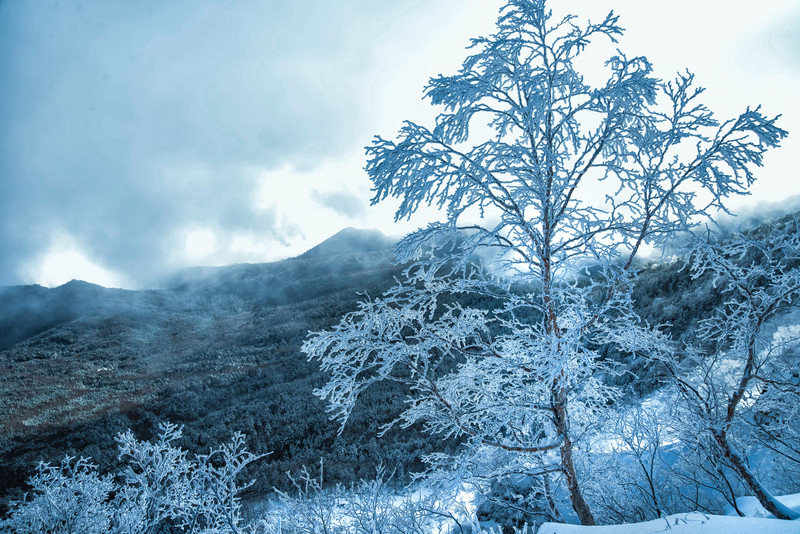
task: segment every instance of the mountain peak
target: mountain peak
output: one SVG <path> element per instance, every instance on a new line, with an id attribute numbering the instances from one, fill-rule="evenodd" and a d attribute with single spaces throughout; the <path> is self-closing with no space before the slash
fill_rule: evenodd
<path id="1" fill-rule="evenodd" d="M 370 252 L 391 250 L 397 241 L 387 236 L 377 229 L 360 229 L 349 227 L 340 231 L 301 255 L 298 258 L 308 258 Z"/>

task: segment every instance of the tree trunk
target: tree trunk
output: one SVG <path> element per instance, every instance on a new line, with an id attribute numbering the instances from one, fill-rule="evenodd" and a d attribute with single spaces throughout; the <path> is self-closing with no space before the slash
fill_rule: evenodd
<path id="1" fill-rule="evenodd" d="M 797 511 L 781 503 L 767 490 L 760 483 L 747 466 L 744 460 L 728 441 L 726 434 L 714 432 L 714 436 L 725 457 L 743 481 L 765 509 L 775 517 L 779 519 L 790 520 L 800 518 L 800 512 Z"/>
<path id="2" fill-rule="evenodd" d="M 568 400 L 565 381 L 567 380 L 564 369 L 554 379 L 550 386 L 550 399 L 556 430 L 562 439 L 560 450 L 561 468 L 565 476 L 571 504 L 582 525 L 587 526 L 592 526 L 596 524 L 595 520 L 588 504 L 582 494 L 573 461 L 573 447 L 570 436 L 569 419 L 567 404 Z M 561 334 L 557 319 L 558 314 L 551 296 L 551 267 L 549 256 L 545 254 L 542 297 L 546 313 L 545 329 L 547 333 L 560 338 Z M 549 235 L 549 227 L 545 226 L 545 235 Z M 555 352 L 559 354 L 561 350 L 560 343 Z M 546 249 L 549 254 L 549 241 Z M 545 216 L 545 221 L 550 220 Z"/>
<path id="3" fill-rule="evenodd" d="M 553 407 L 556 428 L 563 440 L 560 448 L 561 468 L 565 476 L 572 506 L 582 525 L 591 526 L 596 524 L 595 520 L 589 506 L 581 492 L 573 460 L 573 446 L 569 435 L 568 420 L 565 404 L 565 399 L 562 399 L 563 391 L 556 390 L 553 394 L 556 398 Z"/>
<path id="4" fill-rule="evenodd" d="M 566 480 L 572 506 L 582 525 L 587 526 L 592 526 L 596 524 L 595 520 L 588 504 L 582 495 L 576 473 L 573 460 L 573 453 L 571 441 L 566 435 L 560 450 L 562 467 Z"/>

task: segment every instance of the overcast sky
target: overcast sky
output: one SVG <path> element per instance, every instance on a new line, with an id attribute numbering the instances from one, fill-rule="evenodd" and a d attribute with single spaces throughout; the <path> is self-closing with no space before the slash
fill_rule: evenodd
<path id="1" fill-rule="evenodd" d="M 424 217 L 399 226 L 393 223 L 392 205 L 370 207 L 363 149 L 376 134 L 392 138 L 404 119 L 428 123 L 436 111 L 420 98 L 429 76 L 456 72 L 470 37 L 491 34 L 501 0 L 73 0 L 0 0 L 0 285 L 35 283 L 52 286 L 77 278 L 113 287 L 151 287 L 165 274 L 185 266 L 269 261 L 299 254 L 344 227 L 376 228 L 396 236 L 425 223 Z M 558 11 L 585 14 L 596 20 L 613 8 L 627 31 L 619 47 L 630 55 L 647 55 L 662 78 L 688 67 L 708 90 L 704 101 L 723 119 L 761 103 L 768 115 L 784 114 L 780 125 L 791 132 L 781 149 L 769 155 L 751 197 L 735 203 L 744 214 L 794 202 L 800 191 L 800 177 L 793 160 L 800 152 L 800 3 L 795 0 L 669 0 L 564 0 L 550 2 Z"/>

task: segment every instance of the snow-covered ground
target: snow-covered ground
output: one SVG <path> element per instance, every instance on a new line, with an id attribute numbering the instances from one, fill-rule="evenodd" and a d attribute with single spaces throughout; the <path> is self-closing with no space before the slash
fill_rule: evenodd
<path id="1" fill-rule="evenodd" d="M 676 514 L 655 520 L 632 524 L 590 527 L 566 524 L 544 523 L 537 534 L 644 534 L 668 532 L 674 534 L 800 534 L 800 520 L 790 521 L 774 519 L 765 511 L 753 497 L 743 497 L 738 501 L 740 509 L 748 517 L 739 517 L 730 509 L 723 510 L 726 515 L 710 515 L 698 512 Z M 800 508 L 800 493 L 779 497 L 780 501 L 793 508 Z"/>
<path id="2" fill-rule="evenodd" d="M 761 518 L 743 518 L 726 516 L 710 515 L 694 512 L 686 514 L 676 514 L 661 519 L 640 523 L 621 525 L 588 527 L 565 524 L 546 523 L 539 529 L 538 534 L 644 534 L 668 532 L 673 534 L 800 534 L 800 522 Z"/>

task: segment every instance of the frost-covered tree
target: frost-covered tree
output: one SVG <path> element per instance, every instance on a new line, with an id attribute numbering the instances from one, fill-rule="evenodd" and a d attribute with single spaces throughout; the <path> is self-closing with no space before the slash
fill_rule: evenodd
<path id="1" fill-rule="evenodd" d="M 778 518 L 793 519 L 800 517 L 800 513 L 785 506 L 772 496 L 751 468 L 746 454 L 753 445 L 753 438 L 762 438 L 762 442 L 781 455 L 784 462 L 797 462 L 797 451 L 800 447 L 795 429 L 800 391 L 800 363 L 795 352 L 800 344 L 800 331 L 796 328 L 772 328 L 770 321 L 800 303 L 800 229 L 796 220 L 786 220 L 771 226 L 771 234 L 760 238 L 740 233 L 721 243 L 700 242 L 692 251 L 692 276 L 698 277 L 710 272 L 715 284 L 725 297 L 724 305 L 714 315 L 701 322 L 694 341 L 684 350 L 668 350 L 668 343 L 657 343 L 652 352 L 666 367 L 687 408 L 687 420 L 693 420 L 691 436 L 685 440 L 715 454 L 733 470 L 766 510 Z"/>
<path id="2" fill-rule="evenodd" d="M 344 424 L 359 394 L 378 379 L 405 380 L 412 390 L 408 408 L 397 420 L 406 425 L 421 422 L 441 436 L 461 436 L 466 442 L 456 458 L 441 456 L 429 459 L 479 477 L 488 474 L 556 477 L 566 489 L 573 509 L 584 525 L 596 522 L 582 488 L 577 455 L 582 440 L 594 431 L 598 414 L 617 394 L 602 381 L 603 366 L 595 348 L 616 339 L 635 349 L 626 326 L 634 322 L 628 298 L 636 258 L 646 245 L 658 247 L 724 206 L 729 197 L 746 193 L 765 150 L 778 145 L 785 132 L 757 109 L 749 109 L 734 119 L 719 123 L 702 103 L 692 73 L 681 74 L 666 83 L 654 77 L 648 59 L 618 52 L 605 63 L 605 82 L 591 86 L 577 68 L 583 52 L 599 38 L 615 43 L 623 32 L 613 12 L 599 22 L 582 22 L 574 16 L 555 19 L 542 0 L 510 0 L 501 11 L 495 35 L 472 40 L 471 52 L 456 75 L 432 77 L 424 95 L 442 109 L 432 128 L 407 121 L 394 141 L 377 137 L 369 148 L 366 169 L 374 185 L 374 204 L 392 197 L 400 199 L 396 220 L 408 218 L 426 204 L 440 209 L 444 219 L 407 236 L 397 247 L 399 261 L 412 263 L 402 283 L 379 298 L 367 300 L 331 330 L 312 334 L 303 350 L 332 374 L 329 382 L 317 392 Z"/>

